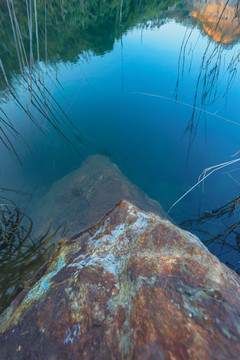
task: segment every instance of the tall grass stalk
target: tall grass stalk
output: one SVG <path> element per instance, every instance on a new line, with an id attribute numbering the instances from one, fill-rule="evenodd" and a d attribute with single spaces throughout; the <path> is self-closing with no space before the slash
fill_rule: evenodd
<path id="1" fill-rule="evenodd" d="M 45 61 L 47 65 L 47 5 L 46 0 L 45 1 Z"/>
<path id="2" fill-rule="evenodd" d="M 21 86 L 30 93 L 32 106 L 43 116 L 59 135 L 79 153 L 78 149 L 74 144 L 63 132 L 60 127 L 61 123 L 71 127 L 77 140 L 80 141 L 80 136 L 79 131 L 70 119 L 67 114 L 54 96 L 54 91 L 49 91 L 46 86 L 43 72 L 41 68 L 40 59 L 40 50 L 38 25 L 37 0 L 25 0 L 27 23 L 29 34 L 29 39 L 30 53 L 28 58 L 19 24 L 17 18 L 17 14 L 15 10 L 13 0 L 6 0 L 14 39 L 21 76 Z M 24 104 L 9 82 L 1 59 L 0 60 L 0 69 L 2 70 L 4 79 L 8 90 L 8 98 L 12 100 L 16 106 L 25 112 L 25 113 L 39 130 L 43 132 L 44 125 L 39 123 L 28 104 Z M 1 115 L 0 132 L 0 139 L 7 148 L 15 151 L 12 147 L 10 140 L 7 133 L 1 126 L 1 124 L 8 127 L 8 131 L 12 132 L 12 136 L 19 136 L 19 134 L 14 132 L 14 127 L 9 124 Z M 47 66 L 47 53 L 48 49 L 47 42 L 47 1 L 44 1 L 44 16 L 45 14 L 44 26 L 45 60 Z M 34 69 L 33 43 L 33 27 L 35 24 L 36 48 L 37 56 L 36 69 Z M 56 81 L 60 84 L 57 77 L 57 63 L 56 66 Z M 49 75 L 46 66 L 46 75 L 51 78 Z"/>
<path id="3" fill-rule="evenodd" d="M 11 11 L 9 3 L 9 0 L 5 0 L 7 1 L 7 5 L 9 13 L 9 15 L 10 19 L 13 32 L 15 44 L 16 49 L 17 53 L 18 60 L 20 68 L 21 73 L 23 73 L 22 65 L 21 63 L 19 51 L 17 42 L 17 38 L 15 29 L 14 25 Z"/>
<path id="4" fill-rule="evenodd" d="M 39 80 L 40 78 L 40 61 L 39 44 L 38 28 L 37 11 L 37 7 L 36 0 L 34 0 L 34 6 L 35 22 L 36 34 L 37 50 L 37 59 L 39 74 Z"/>

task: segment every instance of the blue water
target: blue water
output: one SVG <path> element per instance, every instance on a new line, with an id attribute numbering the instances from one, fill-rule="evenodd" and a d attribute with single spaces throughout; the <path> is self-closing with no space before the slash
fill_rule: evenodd
<path id="1" fill-rule="evenodd" d="M 240 127 L 215 116 L 196 110 L 194 122 L 197 126 L 192 133 L 188 128 L 192 114 L 197 81 L 202 60 L 207 46 L 209 55 L 217 44 L 197 27 L 170 19 L 158 28 L 150 19 L 145 25 L 136 24 L 121 35 L 120 39 L 115 39 L 113 48 L 100 55 L 96 55 L 90 51 L 80 54 L 72 62 L 59 60 L 48 64 L 40 62 L 46 86 L 64 110 L 81 135 L 83 142 L 79 143 L 73 135 L 73 130 L 61 121 L 61 130 L 73 143 L 79 152 L 65 141 L 29 102 L 30 96 L 19 82 L 15 84 L 15 91 L 24 101 L 29 103 L 29 108 L 36 117 L 44 130 L 44 135 L 11 100 L 1 104 L 2 108 L 14 122 L 15 127 L 23 137 L 28 146 L 21 140 L 12 140 L 22 164 L 1 144 L 0 162 L 1 166 L 1 187 L 29 192 L 38 184 L 38 197 L 46 194 L 53 183 L 80 166 L 87 155 L 106 152 L 130 180 L 144 190 L 147 195 L 160 202 L 166 213 L 172 204 L 196 183 L 200 174 L 208 167 L 238 158 L 233 156 L 240 148 L 239 136 Z M 204 183 L 204 187 L 198 186 L 176 205 L 169 214 L 174 221 L 179 224 L 186 220 L 195 219 L 212 210 L 217 209 L 239 196 L 240 174 L 240 162 L 213 173 Z M 240 88 L 238 71 L 226 96 L 223 96 L 228 86 L 228 65 L 240 49 L 238 41 L 222 49 L 224 61 L 220 70 L 219 81 L 212 87 L 217 89 L 219 96 L 213 103 L 202 108 L 207 111 L 237 123 L 239 122 L 240 104 L 239 100 Z M 238 206 L 230 220 L 228 216 L 211 219 L 200 227 L 196 224 L 193 230 L 189 225 L 188 229 L 196 233 L 203 241 L 224 231 L 226 226 L 237 223 L 238 219 Z M 231 265 L 235 270 L 239 269 L 240 263 L 239 252 L 216 242 L 208 246 L 222 261 Z M 181 51 L 182 43 L 188 31 L 187 35 L 191 34 L 185 50 L 184 69 Z M 201 108 L 202 88 L 200 85 L 196 105 Z M 235 235 L 231 234 L 229 240 L 235 246 Z M 145 95 L 139 93 L 151 94 L 161 96 L 157 97 Z M 175 102 L 176 96 L 178 101 L 191 106 Z M 21 203 L 28 201 L 23 196 Z M 177 78 L 180 84 L 176 90 Z"/>

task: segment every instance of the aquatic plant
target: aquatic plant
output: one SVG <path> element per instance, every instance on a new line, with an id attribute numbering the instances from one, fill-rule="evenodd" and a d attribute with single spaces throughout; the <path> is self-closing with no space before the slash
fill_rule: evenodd
<path id="1" fill-rule="evenodd" d="M 28 237 L 31 232 L 32 227 L 32 223 L 30 218 L 20 212 L 19 208 L 12 202 L 8 204 L 0 204 L 0 258 L 2 261 L 4 257 L 3 255 L 6 249 L 11 252 L 15 252 L 17 248 L 21 246 L 25 241 Z M 22 226 L 23 219 L 24 217 L 29 220 L 29 225 Z"/>
<path id="2" fill-rule="evenodd" d="M 23 285 L 23 283 L 31 279 L 34 275 L 49 259 L 55 247 L 53 239 L 58 234 L 59 228 L 52 232 L 51 224 L 44 233 L 39 236 L 34 235 L 33 226 L 33 222 L 30 216 L 26 214 L 26 207 L 24 211 L 6 196 L 1 196 L 0 213 L 0 286 L 1 290 L 0 305 L 0 313 L 5 308 Z"/>

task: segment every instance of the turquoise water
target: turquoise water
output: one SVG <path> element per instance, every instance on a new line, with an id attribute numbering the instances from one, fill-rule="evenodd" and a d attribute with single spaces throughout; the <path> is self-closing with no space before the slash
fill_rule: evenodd
<path id="1" fill-rule="evenodd" d="M 54 32 L 53 26 L 55 19 L 49 26 L 49 44 L 47 63 L 41 53 L 40 67 L 45 86 L 54 98 L 50 103 L 57 109 L 60 134 L 31 103 L 31 96 L 20 73 L 16 54 L 8 61 L 7 52 L 1 56 L 11 87 L 22 103 L 33 115 L 41 129 L 37 128 L 23 110 L 16 106 L 9 92 L 2 73 L 1 107 L 23 139 L 11 137 L 11 142 L 18 156 L 0 143 L 1 187 L 20 192 L 2 190 L 1 194 L 14 202 L 31 217 L 31 204 L 46 194 L 54 182 L 78 168 L 89 154 L 106 154 L 134 184 L 138 185 L 150 197 L 160 202 L 165 211 L 197 182 L 199 176 L 206 168 L 238 158 L 239 142 L 240 127 L 226 120 L 239 123 L 240 103 L 238 99 L 240 91 L 238 60 L 233 65 L 233 58 L 237 59 L 240 48 L 236 33 L 228 44 L 220 44 L 207 34 L 200 20 L 194 20 L 192 13 L 194 8 L 206 10 L 200 1 L 193 2 L 191 6 L 186 2 L 170 3 L 158 2 L 123 2 L 122 19 L 120 24 L 121 1 L 115 3 L 114 16 L 104 17 L 100 7 L 89 1 L 95 12 L 88 18 L 88 25 L 85 29 L 81 21 L 66 9 L 65 20 L 57 18 L 60 23 L 72 19 L 72 27 L 67 25 L 63 35 L 59 23 Z M 209 241 L 208 248 L 222 260 L 237 271 L 240 267 L 238 231 L 238 203 L 233 201 L 233 207 L 221 208 L 239 196 L 240 175 L 240 164 L 236 163 L 213 173 L 204 183 L 204 187 L 197 187 L 173 207 L 169 215 L 178 224 L 195 218 L 195 222 L 181 225 L 197 234 L 204 241 Z M 209 113 L 196 110 L 193 118 L 193 105 Z M 35 61 L 35 73 L 37 79 L 39 69 Z M 198 77 L 200 82 L 195 100 Z M 66 117 L 56 103 L 65 111 Z M 213 70 L 219 72 L 213 77 Z M 233 78 L 229 87 L 230 78 L 234 74 Z M 204 79 L 208 82 L 204 88 Z M 214 99 L 215 89 L 218 95 Z M 220 208 L 219 212 L 210 212 Z M 33 191 L 33 198 L 29 199 Z"/>

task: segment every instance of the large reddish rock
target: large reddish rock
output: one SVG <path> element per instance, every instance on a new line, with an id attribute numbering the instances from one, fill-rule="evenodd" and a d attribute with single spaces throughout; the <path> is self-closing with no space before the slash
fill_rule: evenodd
<path id="1" fill-rule="evenodd" d="M 35 240 L 35 244 L 41 244 L 40 251 L 36 251 L 36 245 L 32 246 L 32 242 L 27 241 L 18 249 L 17 258 L 14 257 L 14 261 L 9 261 L 7 265 L 0 271 L 0 313 L 5 309 L 24 282 L 29 281 L 38 270 L 47 262 L 58 240 L 71 237 L 78 232 L 82 231 L 99 222 L 106 213 L 116 205 L 116 203 L 123 199 L 127 200 L 145 211 L 150 211 L 162 216 L 166 216 L 160 204 L 156 201 L 148 197 L 139 187 L 132 183 L 110 159 L 103 155 L 91 155 L 83 162 L 79 168 L 56 181 L 45 195 L 40 198 L 36 197 L 34 202 L 28 210 L 31 221 L 34 225 L 32 230 L 31 237 Z M 28 246 L 28 252 L 26 252 L 26 246 Z"/>
<path id="2" fill-rule="evenodd" d="M 240 359 L 240 283 L 238 275 L 219 262 L 204 246 L 197 237 L 176 227 L 170 222 L 156 215 L 141 211 L 126 201 L 121 201 L 99 223 L 69 240 L 62 241 L 48 266 L 29 288 L 23 290 L 0 317 L 0 359 L 52 359 L 162 359 L 177 360 Z"/>

